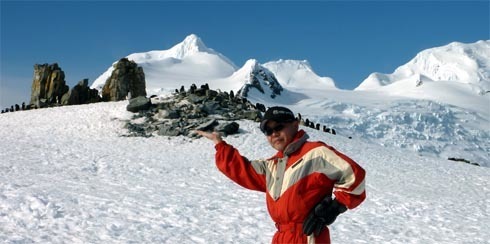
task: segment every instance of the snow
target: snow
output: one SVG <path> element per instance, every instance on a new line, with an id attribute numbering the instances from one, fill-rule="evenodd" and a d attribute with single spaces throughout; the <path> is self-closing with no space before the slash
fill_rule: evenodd
<path id="1" fill-rule="evenodd" d="M 273 73 L 279 83 L 284 89 L 279 96 L 271 99 L 271 89 L 265 89 L 264 94 L 253 88 L 249 91 L 248 98 L 254 102 L 260 102 L 267 106 L 278 105 L 287 105 L 302 113 L 303 117 L 335 129 L 343 135 L 366 139 L 381 145 L 411 150 L 419 154 L 438 156 L 443 159 L 451 157 L 462 158 L 486 167 L 490 165 L 490 40 L 483 40 L 472 43 L 453 42 L 447 45 L 423 50 L 407 63 L 396 69 L 392 74 L 372 73 L 353 92 L 336 88 L 333 78 L 317 76 L 307 60 L 285 60 L 269 61 L 262 65 L 256 59 L 250 59 L 239 69 L 223 55 L 205 46 L 200 38 L 193 34 L 186 37 L 184 41 L 167 50 L 127 55 L 144 68 L 147 82 L 147 94 L 165 96 L 183 85 L 187 88 L 194 83 L 199 86 L 207 82 L 211 89 L 236 92 L 250 81 L 250 74 L 254 68 L 262 67 Z M 102 87 L 112 68 L 97 79 L 91 87 Z"/>
<path id="2" fill-rule="evenodd" d="M 490 243 L 489 225 L 490 187 L 490 89 L 490 41 L 479 41 L 471 44 L 457 43 L 422 51 L 412 60 L 390 74 L 372 73 L 354 92 L 336 88 L 333 79 L 316 75 L 308 61 L 288 60 L 271 61 L 262 65 L 252 58 L 239 69 L 223 55 L 205 46 L 197 35 L 190 35 L 182 42 L 167 50 L 131 54 L 127 56 L 144 68 L 148 94 L 165 96 L 184 85 L 187 90 L 192 83 L 199 86 L 207 82 L 211 89 L 236 92 L 247 82 L 254 67 L 264 67 L 275 75 L 284 90 L 275 99 L 252 88 L 248 95 L 252 103 L 260 102 L 267 106 L 284 105 L 312 121 L 336 130 L 337 136 L 305 128 L 312 140 L 324 141 L 350 156 L 367 170 L 367 200 L 360 207 L 345 214 L 331 227 L 333 243 Z M 218 171 L 214 164 L 214 147 L 209 140 L 180 137 L 128 137 L 124 124 L 133 115 L 125 110 L 127 101 L 22 111 L 0 115 L 0 235 L 0 242 L 15 243 L 269 243 L 275 230 L 267 212 L 264 194 L 243 189 L 231 182 Z M 274 153 L 254 121 L 240 121 L 240 134 L 225 138 L 250 159 L 270 157 Z M 100 88 L 114 69 L 110 67 L 91 86 Z M 483 167 L 446 160 L 450 157 L 464 158 Z"/>
<path id="3" fill-rule="evenodd" d="M 156 94 L 168 94 L 183 85 L 187 87 L 194 83 L 204 83 L 209 82 L 211 89 L 218 89 L 222 84 L 218 82 L 212 82 L 229 76 L 235 72 L 237 68 L 234 63 L 223 55 L 210 48 L 207 48 L 200 38 L 193 34 L 188 36 L 181 42 L 167 50 L 156 50 L 147 52 L 130 54 L 127 58 L 135 62 L 144 69 L 147 93 L 151 95 Z M 100 76 L 92 83 L 91 88 L 95 88 L 101 90 L 105 83 L 115 69 L 111 66 Z M 113 65 L 118 62 L 116 60 Z"/>
<path id="4" fill-rule="evenodd" d="M 292 90 L 299 90 L 305 88 L 305 87 L 314 88 L 318 90 L 326 90 L 337 89 L 334 82 L 332 78 L 326 77 L 319 77 L 313 70 L 311 66 L 307 60 L 297 61 L 299 60 L 281 60 L 268 62 L 263 65 L 275 74 L 278 80 L 284 88 Z"/>
<path id="5" fill-rule="evenodd" d="M 412 60 L 396 69 L 393 74 L 387 74 L 373 73 L 354 90 L 369 90 L 391 85 L 406 79 L 413 79 L 412 87 L 417 85 L 420 79 L 431 81 L 451 81 L 455 83 L 471 84 L 474 92 L 481 95 L 490 90 L 490 40 L 482 40 L 475 43 L 466 44 L 457 42 L 454 42 L 444 46 L 425 50 L 416 55 Z"/>
<path id="6" fill-rule="evenodd" d="M 320 77 L 315 74 L 308 61 L 288 60 L 282 60 L 268 62 L 262 65 L 257 60 L 253 59 L 247 60 L 241 67 L 237 67 L 232 61 L 222 54 L 206 46 L 202 40 L 193 33 L 185 38 L 182 42 L 175 45 L 167 50 L 155 50 L 146 52 L 130 54 L 127 58 L 135 62 L 143 68 L 145 74 L 147 93 L 150 95 L 167 95 L 175 89 L 183 85 L 188 88 L 191 84 L 208 83 L 211 89 L 219 89 L 224 91 L 228 91 L 232 90 L 236 93 L 246 82 L 249 79 L 251 70 L 257 66 L 262 66 L 272 71 L 278 80 L 285 89 L 294 90 L 298 90 L 307 87 L 315 87 L 316 89 L 323 90 L 337 89 L 333 80 L 328 77 Z M 113 71 L 113 67 L 110 67 L 92 83 L 91 88 L 101 89 Z M 118 62 L 116 60 L 113 65 Z"/>
<path id="7" fill-rule="evenodd" d="M 246 190 L 231 182 L 217 170 L 214 164 L 214 144 L 203 138 L 194 140 L 184 137 L 125 137 L 124 121 L 133 115 L 125 110 L 128 101 L 122 101 L 24 111 L 0 115 L 0 217 L 0 242 L 9 243 L 237 243 L 269 243 L 275 230 L 267 212 L 264 193 Z M 408 149 L 374 143 L 370 139 L 358 138 L 349 139 L 344 135 L 332 135 L 303 127 L 313 140 L 322 140 L 350 156 L 367 170 L 367 199 L 361 206 L 342 215 L 331 227 L 333 243 L 489 243 L 490 168 L 449 161 L 430 155 L 420 155 Z M 252 159 L 271 156 L 274 152 L 258 129 L 258 122 L 239 121 L 241 133 L 224 139 L 234 145 L 246 156 Z M 343 111 L 347 116 L 358 119 L 364 117 L 363 113 L 373 113 L 352 105 L 337 103 L 329 106 L 327 110 Z M 365 120 L 366 127 L 380 122 Z M 423 104 L 441 109 L 437 104 Z M 385 119 L 381 112 L 374 117 Z M 403 103 L 393 108 L 403 108 Z"/>

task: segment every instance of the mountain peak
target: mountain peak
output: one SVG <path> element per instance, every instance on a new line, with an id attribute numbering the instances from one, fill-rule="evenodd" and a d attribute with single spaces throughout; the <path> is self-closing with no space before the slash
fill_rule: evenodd
<path id="1" fill-rule="evenodd" d="M 200 49 L 208 49 L 202 41 L 198 36 L 194 34 L 191 34 L 185 38 L 183 42 L 182 42 L 184 46 L 193 47 Z"/>
<path id="2" fill-rule="evenodd" d="M 245 64 L 243 66 L 246 70 L 247 68 L 251 71 L 258 69 L 260 64 L 259 63 L 256 59 L 250 59 L 248 60 L 247 60 Z"/>
<path id="3" fill-rule="evenodd" d="M 255 59 L 248 59 L 241 69 L 234 73 L 232 79 L 237 79 L 239 82 L 244 84 L 239 90 L 237 94 L 243 97 L 249 97 L 249 91 L 256 90 L 262 94 L 266 94 L 272 98 L 276 98 L 276 95 L 281 95 L 282 87 L 277 80 L 273 73 L 263 66 Z"/>
<path id="4" fill-rule="evenodd" d="M 176 58 L 181 59 L 189 55 L 200 52 L 204 52 L 213 54 L 217 54 L 215 51 L 207 47 L 204 43 L 198 36 L 194 34 L 191 34 L 185 38 L 182 42 L 174 46 L 169 50 L 172 54 L 173 57 Z"/>

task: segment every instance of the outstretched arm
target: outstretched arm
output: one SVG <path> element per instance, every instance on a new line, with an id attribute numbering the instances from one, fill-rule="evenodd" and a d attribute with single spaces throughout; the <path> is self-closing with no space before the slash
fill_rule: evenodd
<path id="1" fill-rule="evenodd" d="M 246 188 L 259 191 L 265 192 L 265 175 L 262 169 L 263 167 L 262 163 L 257 161 L 253 163 L 246 158 L 240 155 L 237 149 L 226 143 L 218 132 L 210 132 L 197 130 L 196 133 L 214 142 L 215 143 L 216 153 L 215 158 L 218 169 L 233 181 Z"/>
<path id="2" fill-rule="evenodd" d="M 216 144 L 218 144 L 223 141 L 219 133 L 217 132 L 208 132 L 206 131 L 196 130 L 196 133 L 212 141 Z"/>

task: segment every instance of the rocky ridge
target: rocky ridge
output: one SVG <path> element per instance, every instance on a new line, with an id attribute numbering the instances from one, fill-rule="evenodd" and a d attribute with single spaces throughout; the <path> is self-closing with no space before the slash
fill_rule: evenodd
<path id="1" fill-rule="evenodd" d="M 138 97 L 130 100 L 127 107 L 128 111 L 135 112 L 131 120 L 127 121 L 125 128 L 129 131 L 125 136 L 140 136 L 144 137 L 159 136 L 177 136 L 181 135 L 191 137 L 197 137 L 193 130 L 217 131 L 225 135 L 238 133 L 239 126 L 236 120 L 246 119 L 259 122 L 262 117 L 262 113 L 265 107 L 260 104 L 253 104 L 245 98 L 234 95 L 233 91 L 227 92 L 212 90 L 205 84 L 199 88 L 194 84 L 187 90 L 183 87 L 176 89 L 174 93 L 167 97 L 154 97 L 150 98 L 142 97 Z"/>
<path id="2" fill-rule="evenodd" d="M 30 104 L 26 106 L 26 109 L 35 108 L 41 108 L 53 106 L 68 105 L 73 105 L 99 102 L 100 98 L 96 89 L 91 89 L 88 85 L 88 79 L 84 79 L 82 80 L 70 90 L 65 80 L 65 73 L 56 62 L 52 64 L 34 64 L 34 74 L 31 92 L 31 99 Z"/>

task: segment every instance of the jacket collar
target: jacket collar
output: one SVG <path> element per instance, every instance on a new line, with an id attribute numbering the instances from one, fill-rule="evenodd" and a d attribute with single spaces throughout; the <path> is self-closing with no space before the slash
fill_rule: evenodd
<path id="1" fill-rule="evenodd" d="M 278 151 L 276 155 L 271 158 L 272 159 L 279 158 L 283 158 L 284 156 L 288 156 L 290 155 L 299 149 L 306 141 L 309 137 L 304 130 L 299 130 L 296 134 L 292 142 L 286 146 L 286 147 L 284 151 Z"/>

